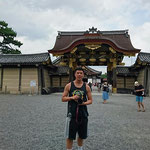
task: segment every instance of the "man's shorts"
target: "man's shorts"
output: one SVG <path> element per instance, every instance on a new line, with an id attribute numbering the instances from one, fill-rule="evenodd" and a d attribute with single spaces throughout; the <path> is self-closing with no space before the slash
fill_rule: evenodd
<path id="1" fill-rule="evenodd" d="M 136 96 L 136 101 L 139 102 L 143 102 L 143 96 Z"/>
<path id="2" fill-rule="evenodd" d="M 78 133 L 78 136 L 82 139 L 86 139 L 88 135 L 88 118 L 84 117 L 86 118 L 80 118 L 79 121 L 76 121 L 76 118 L 72 118 L 68 117 L 66 118 L 65 133 L 65 137 L 71 139 L 71 140 L 75 140 L 76 138 L 76 133 Z"/>

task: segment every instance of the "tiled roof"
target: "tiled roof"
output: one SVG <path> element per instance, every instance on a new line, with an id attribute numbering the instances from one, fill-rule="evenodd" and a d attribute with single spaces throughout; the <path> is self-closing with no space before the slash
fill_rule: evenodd
<path id="1" fill-rule="evenodd" d="M 50 69 L 49 71 L 49 75 L 60 75 L 65 74 L 65 75 L 69 74 L 69 67 L 67 66 L 56 66 L 55 69 Z"/>
<path id="2" fill-rule="evenodd" d="M 69 73 L 69 67 L 65 66 L 59 66 L 57 69 L 57 73 L 60 74 L 64 74 Z"/>
<path id="3" fill-rule="evenodd" d="M 140 49 L 138 49 L 134 48 L 131 42 L 130 37 L 128 34 L 128 30 L 119 30 L 115 31 L 98 31 L 95 33 L 89 33 L 88 31 L 74 32 L 63 32 L 59 31 L 56 40 L 55 44 L 53 49 L 49 50 L 50 53 L 58 53 L 63 52 L 61 53 L 68 52 L 73 48 L 80 44 L 82 44 L 86 42 L 100 42 L 108 44 L 113 47 L 113 48 L 117 50 L 117 49 L 122 51 L 125 52 L 131 52 L 136 53 L 140 51 Z"/>
<path id="4" fill-rule="evenodd" d="M 137 73 L 134 69 L 133 71 L 133 67 L 125 66 L 117 66 L 116 71 L 117 74 L 120 75 L 130 75 L 128 76 L 132 75 L 130 76 L 137 75 Z"/>
<path id="5" fill-rule="evenodd" d="M 46 62 L 48 60 L 50 60 L 50 56 L 49 53 L 40 53 L 36 54 L 1 54 L 0 57 L 0 64 L 32 64 Z"/>
<path id="6" fill-rule="evenodd" d="M 84 70 L 85 74 L 90 75 L 101 75 L 103 73 L 100 71 L 98 71 L 88 66 L 84 66 Z"/>
<path id="7" fill-rule="evenodd" d="M 141 62 L 150 63 L 150 53 L 140 52 L 137 57 L 138 60 L 139 58 Z"/>
<path id="8" fill-rule="evenodd" d="M 117 73 L 126 74 L 130 73 L 129 68 L 130 67 L 122 66 L 117 66 L 116 71 Z"/>
<path id="9" fill-rule="evenodd" d="M 56 65 L 60 62 L 61 58 L 60 56 L 58 57 L 54 60 L 53 59 L 52 64 Z"/>
<path id="10" fill-rule="evenodd" d="M 52 70 L 52 69 L 49 70 L 49 74 L 54 75 L 60 75 L 65 74 L 69 74 L 69 67 L 67 66 L 56 66 L 56 68 Z M 89 67 L 85 66 L 83 69 L 84 69 L 86 75 L 101 75 L 102 72 L 95 70 Z"/>

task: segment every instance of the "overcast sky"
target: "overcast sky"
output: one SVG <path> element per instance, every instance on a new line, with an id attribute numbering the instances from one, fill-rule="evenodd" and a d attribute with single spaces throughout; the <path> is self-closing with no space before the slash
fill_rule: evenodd
<path id="1" fill-rule="evenodd" d="M 150 0 L 38 0 L 0 0 L 0 20 L 3 20 L 7 22 L 9 27 L 13 27 L 13 30 L 17 32 L 17 39 L 23 43 L 21 47 L 21 51 L 23 54 L 48 52 L 46 50 L 52 49 L 54 45 L 58 31 L 83 31 L 87 30 L 93 26 L 102 31 L 115 30 L 123 30 L 128 29 L 132 44 L 136 48 L 141 49 L 141 52 L 150 52 L 150 45 L 149 47 L 150 39 Z M 123 61 L 127 64 L 125 65 L 130 65 L 134 62 L 135 58 L 133 57 L 131 58 L 127 58 Z"/>

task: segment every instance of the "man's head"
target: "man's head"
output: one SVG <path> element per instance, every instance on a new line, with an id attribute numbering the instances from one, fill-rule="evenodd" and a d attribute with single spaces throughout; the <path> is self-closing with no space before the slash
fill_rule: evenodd
<path id="1" fill-rule="evenodd" d="M 138 81 L 135 81 L 134 86 L 139 86 L 139 85 Z"/>
<path id="2" fill-rule="evenodd" d="M 104 82 L 104 85 L 107 85 L 107 82 Z"/>
<path id="3" fill-rule="evenodd" d="M 78 80 L 82 80 L 84 76 L 84 71 L 81 67 L 77 67 L 75 70 L 74 74 L 76 79 Z"/>

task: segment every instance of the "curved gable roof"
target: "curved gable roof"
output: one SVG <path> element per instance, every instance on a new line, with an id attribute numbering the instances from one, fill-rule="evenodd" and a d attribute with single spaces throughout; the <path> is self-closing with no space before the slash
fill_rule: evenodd
<path id="1" fill-rule="evenodd" d="M 95 33 L 90 33 L 89 31 L 73 32 L 60 32 L 59 30 L 56 40 L 55 44 L 53 49 L 49 50 L 49 53 L 57 54 L 58 53 L 65 53 L 70 51 L 75 47 L 80 44 L 95 42 L 95 43 L 99 42 L 100 43 L 104 43 L 109 45 L 115 49 L 122 52 L 127 52 L 136 53 L 140 52 L 140 49 L 138 49 L 134 48 L 131 42 L 130 37 L 128 34 L 128 30 L 118 30 L 116 31 L 98 31 Z"/>

